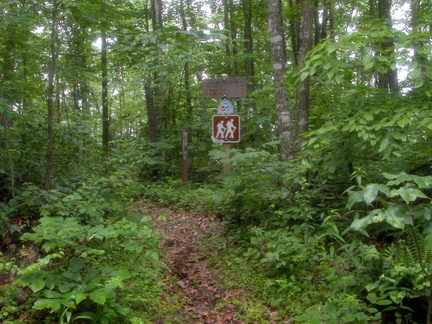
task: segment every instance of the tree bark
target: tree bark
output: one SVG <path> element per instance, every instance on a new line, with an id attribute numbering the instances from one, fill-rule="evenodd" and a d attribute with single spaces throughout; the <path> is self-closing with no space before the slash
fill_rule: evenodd
<path id="1" fill-rule="evenodd" d="M 424 49 L 427 44 L 426 42 L 417 38 L 413 40 L 412 47 L 413 49 L 415 62 L 419 65 L 419 68 L 424 75 L 427 71 L 426 66 L 430 64 L 429 59 L 427 53 Z M 424 31 L 420 25 L 420 21 L 422 16 L 422 8 L 426 2 L 418 0 L 411 0 L 410 4 L 411 8 L 411 26 L 412 30 L 420 34 L 424 32 Z M 423 78 L 425 84 L 430 84 L 429 78 Z M 423 11 L 428 12 L 426 8 Z M 432 25 L 430 28 L 432 29 Z"/>
<path id="2" fill-rule="evenodd" d="M 245 65 L 245 76 L 249 78 L 249 84 L 252 85 L 251 92 L 254 91 L 253 83 L 253 79 L 255 72 L 255 64 L 253 55 L 254 51 L 253 44 L 252 18 L 252 0 L 243 0 L 243 12 L 245 24 L 244 25 L 244 43 Z"/>
<path id="3" fill-rule="evenodd" d="M 192 103 L 191 91 L 190 86 L 190 71 L 188 62 L 187 61 L 184 65 L 184 85 L 185 93 L 187 117 L 189 119 L 191 119 L 193 110 Z M 185 5 L 184 0 L 180 0 L 180 14 L 182 22 L 182 27 L 184 31 L 187 31 L 188 25 L 185 12 Z"/>
<path id="4" fill-rule="evenodd" d="M 9 84 L 13 83 L 13 78 L 15 74 L 14 68 L 15 62 L 14 56 L 15 48 L 15 33 L 17 25 L 14 21 L 9 23 L 5 18 L 6 25 L 6 33 L 7 37 L 3 43 L 5 49 L 4 53 L 5 53 L 1 61 L 2 63 L 0 71 L 0 98 L 5 99 L 5 106 L 0 111 L 3 126 L 4 146 L 9 170 L 10 184 L 11 186 L 10 191 L 12 198 L 15 193 L 15 180 L 14 167 L 10 145 L 10 137 L 8 129 L 12 123 L 8 117 L 8 109 L 12 110 L 12 106 L 15 100 L 15 95 L 13 90 Z M 13 16 L 17 15 L 17 8 L 16 4 L 12 4 L 9 13 L 6 18 L 12 19 Z"/>
<path id="5" fill-rule="evenodd" d="M 150 76 L 146 78 L 145 93 L 147 110 L 147 114 L 149 131 L 149 140 L 152 142 L 156 142 L 158 137 L 158 119 L 157 112 L 154 101 L 154 93 L 152 87 L 152 80 Z"/>
<path id="6" fill-rule="evenodd" d="M 307 54 L 312 48 L 314 40 L 313 33 L 314 12 L 313 5 L 313 0 L 302 0 L 302 5 L 300 29 L 300 48 L 298 57 L 299 63 L 299 70 L 303 67 Z M 302 137 L 302 134 L 308 130 L 308 120 L 310 96 L 310 77 L 308 77 L 303 80 L 298 81 L 296 92 L 297 93 L 296 100 L 296 138 L 301 141 Z"/>
<path id="7" fill-rule="evenodd" d="M 110 139 L 109 128 L 109 114 L 108 91 L 108 85 L 107 62 L 107 39 L 106 30 L 102 25 L 101 34 L 101 57 L 102 79 L 102 144 L 105 150 L 107 151 Z"/>
<path id="8" fill-rule="evenodd" d="M 47 138 L 45 160 L 45 190 L 50 190 L 52 185 L 52 164 L 53 142 L 53 122 L 55 103 L 55 98 L 54 94 L 55 88 L 55 79 L 57 56 L 57 16 L 58 4 L 57 0 L 54 0 L 52 4 L 51 30 L 50 47 L 50 60 L 48 76 L 47 105 Z"/>
<path id="9" fill-rule="evenodd" d="M 289 22 L 290 30 L 290 36 L 294 62 L 295 65 L 298 65 L 298 60 L 299 46 L 300 48 L 299 41 L 299 35 L 300 25 L 293 15 L 292 14 Z M 297 6 L 297 0 L 294 4 L 293 0 L 289 0 L 289 6 L 294 13 L 295 9 L 296 4 Z"/>
<path id="10" fill-rule="evenodd" d="M 389 66 L 386 71 L 387 72 L 377 74 L 377 85 L 378 87 L 386 90 L 391 93 L 399 93 L 400 91 L 398 83 L 397 69 L 393 69 Z M 390 0 L 378 0 L 376 4 L 371 1 L 371 14 L 374 15 L 375 14 L 381 21 L 384 27 L 389 30 L 392 28 L 391 13 L 391 4 Z M 376 55 L 386 56 L 389 60 L 389 61 L 395 63 L 395 52 L 394 50 L 395 46 L 393 37 L 386 37 L 386 39 L 378 43 L 378 48 Z"/>
<path id="11" fill-rule="evenodd" d="M 148 119 L 149 135 L 149 139 L 153 142 L 157 141 L 159 134 L 159 129 L 162 124 L 164 116 L 163 107 L 163 99 L 164 95 L 160 89 L 160 81 L 161 81 L 157 72 L 154 72 L 146 77 L 145 88 L 146 102 Z M 162 0 L 151 0 L 151 24 L 153 32 L 161 30 L 163 26 L 162 11 Z M 156 55 L 155 68 L 160 60 L 160 52 L 157 44 L 153 44 L 150 55 Z M 146 16 L 146 20 L 150 17 Z M 148 27 L 150 24 L 146 23 Z"/>
<path id="12" fill-rule="evenodd" d="M 289 99 L 285 82 L 286 66 L 286 58 L 284 34 L 283 28 L 282 7 L 280 0 L 268 0 L 268 19 L 270 39 L 271 57 L 273 68 L 273 73 L 276 105 L 278 117 L 278 125 L 280 144 L 280 156 L 282 160 L 287 160 L 292 157 L 293 151 L 292 111 L 289 103 Z"/>

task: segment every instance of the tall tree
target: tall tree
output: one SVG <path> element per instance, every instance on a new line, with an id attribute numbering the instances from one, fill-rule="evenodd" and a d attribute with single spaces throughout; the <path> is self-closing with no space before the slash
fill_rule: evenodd
<path id="1" fill-rule="evenodd" d="M 57 0 L 53 0 L 51 6 L 50 46 L 49 44 L 50 52 L 50 59 L 48 75 L 47 104 L 47 142 L 46 146 L 45 169 L 45 189 L 50 191 L 52 184 L 52 174 L 53 152 L 53 125 L 54 119 L 55 97 L 55 78 L 57 58 L 57 51 L 58 17 L 59 4 Z"/>
<path id="2" fill-rule="evenodd" d="M 192 116 L 193 109 L 192 104 L 191 87 L 190 82 L 190 71 L 189 62 L 185 62 L 184 67 L 184 86 L 186 101 L 186 107 L 188 119 L 190 119 Z M 183 31 L 187 32 L 188 28 L 188 25 L 186 17 L 185 8 L 186 6 L 184 0 L 180 0 L 180 6 L 179 10 L 182 23 L 182 27 Z"/>
<path id="3" fill-rule="evenodd" d="M 102 88 L 102 143 L 105 150 L 106 150 L 109 144 L 110 139 L 109 128 L 109 113 L 108 90 L 108 72 L 107 49 L 107 30 L 105 12 L 105 5 L 102 1 L 101 6 L 101 10 L 102 14 L 101 21 L 101 66 L 102 78 L 101 82 Z"/>
<path id="4" fill-rule="evenodd" d="M 308 53 L 312 48 L 314 40 L 313 33 L 314 10 L 313 9 L 313 0 L 301 0 L 301 18 L 299 40 L 299 45 L 298 64 L 300 69 L 303 67 Z M 309 103 L 310 99 L 310 76 L 298 81 L 296 92 L 296 139 L 302 139 L 301 135 L 308 130 Z"/>
<path id="5" fill-rule="evenodd" d="M 146 104 L 148 119 L 149 137 L 150 141 L 155 142 L 158 138 L 161 121 L 163 117 L 162 106 L 162 102 L 163 94 L 160 88 L 160 81 L 158 72 L 159 68 L 159 63 L 160 51 L 156 42 L 151 45 L 150 53 L 153 57 L 151 65 L 152 72 L 147 74 L 145 81 L 145 88 Z M 150 0 L 150 6 L 147 0 L 144 3 L 144 13 L 145 11 L 147 33 L 150 33 L 150 25 L 152 29 L 152 32 L 156 35 L 162 31 L 163 24 L 162 13 L 163 8 L 161 0 Z"/>
<path id="6" fill-rule="evenodd" d="M 412 46 L 414 54 L 413 58 L 414 62 L 415 70 L 420 71 L 422 76 L 427 73 L 427 66 L 430 66 L 430 61 L 429 57 L 430 49 L 428 49 L 428 36 L 420 36 L 427 34 L 429 27 L 429 34 L 432 27 L 427 25 L 428 18 L 424 17 L 431 13 L 432 7 L 431 3 L 427 1 L 417 0 L 410 0 L 411 20 L 411 27 L 413 36 Z M 430 83 L 430 78 L 418 77 L 416 79 L 416 88 L 420 85 Z"/>
<path id="7" fill-rule="evenodd" d="M 334 36 L 334 19 L 333 0 L 323 0 L 323 6 L 320 11 L 320 0 L 315 0 L 315 6 L 314 4 L 315 9 L 314 13 L 315 35 L 315 44 L 318 44 L 320 40 L 325 38 Z"/>
<path id="8" fill-rule="evenodd" d="M 252 0 L 242 0 L 243 13 L 244 21 L 244 43 L 245 65 L 245 76 L 253 80 L 255 73 L 255 68 L 253 36 L 253 28 L 252 21 L 253 5 Z M 252 86 L 250 90 L 253 91 L 254 89 L 254 82 L 250 80 L 249 83 Z"/>
<path id="9" fill-rule="evenodd" d="M 287 160 L 292 156 L 294 151 L 292 119 L 292 113 L 288 97 L 285 74 L 287 70 L 286 67 L 287 62 L 286 57 L 285 42 L 283 24 L 282 5 L 280 0 L 268 0 L 268 21 L 270 38 L 271 60 L 273 68 L 273 73 L 275 93 L 276 106 L 278 117 L 278 128 L 280 143 L 280 156 L 282 160 Z"/>
<path id="10" fill-rule="evenodd" d="M 13 82 L 14 71 L 15 61 L 14 63 L 15 41 L 14 41 L 17 24 L 14 18 L 18 12 L 17 4 L 11 3 L 5 15 L 5 33 L 6 37 L 0 44 L 0 48 L 4 49 L 2 55 L 0 71 L 0 114 L 2 119 L 3 133 L 3 139 L 7 162 L 10 175 L 10 191 L 12 196 L 14 196 L 15 186 L 15 181 L 14 168 L 10 145 L 9 126 L 10 122 L 8 115 L 12 109 L 15 94 L 12 86 Z"/>
<path id="11" fill-rule="evenodd" d="M 385 36 L 377 42 L 376 56 L 381 56 L 388 62 L 385 71 L 378 73 L 376 77 L 376 83 L 378 87 L 386 90 L 392 93 L 399 93 L 398 77 L 396 68 L 395 49 L 394 33 L 392 29 L 391 4 L 391 0 L 370 0 L 371 16 L 375 16 L 381 26 L 379 27 L 385 32 Z"/>

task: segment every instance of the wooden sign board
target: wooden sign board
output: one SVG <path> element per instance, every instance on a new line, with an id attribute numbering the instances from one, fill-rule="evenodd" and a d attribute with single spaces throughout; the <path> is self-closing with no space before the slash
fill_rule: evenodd
<path id="1" fill-rule="evenodd" d="M 240 140 L 240 116 L 236 115 L 214 115 L 212 121 L 212 139 L 214 143 L 238 143 Z"/>
<path id="2" fill-rule="evenodd" d="M 246 77 L 226 77 L 228 78 L 223 78 L 207 79 L 202 81 L 203 98 L 216 98 L 214 99 L 223 98 L 236 98 L 247 97 L 247 82 Z"/>

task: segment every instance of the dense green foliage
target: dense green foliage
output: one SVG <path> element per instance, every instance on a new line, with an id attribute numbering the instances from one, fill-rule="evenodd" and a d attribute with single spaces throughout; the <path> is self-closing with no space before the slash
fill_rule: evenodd
<path id="1" fill-rule="evenodd" d="M 82 319 L 88 319 L 101 323 L 118 322 L 132 311 L 133 307 L 141 307 L 142 300 L 132 298 L 134 290 L 147 285 L 150 294 L 159 294 L 159 288 L 154 281 L 160 268 L 165 266 L 160 263 L 157 249 L 158 237 L 148 225 L 149 218 L 137 215 L 130 201 L 130 186 L 135 184 L 120 175 L 113 175 L 108 178 L 101 177 L 92 179 L 77 188 L 60 191 L 53 190 L 47 192 L 30 185 L 16 200 L 25 200 L 21 205 L 10 207 L 2 213 L 16 212 L 25 205 L 26 211 L 39 214 L 38 224 L 33 226 L 32 231 L 24 233 L 19 237 L 22 242 L 19 254 L 11 260 L 23 264 L 19 269 L 12 263 L 4 263 L 7 259 L 2 257 L 3 270 L 9 270 L 16 278 L 10 286 L 2 287 L 2 311 L 0 315 L 3 323 L 12 323 L 13 318 L 25 319 L 33 317 L 48 323 L 67 323 Z M 20 232 L 27 228 L 20 222 L 2 230 L 7 233 Z M 144 301 L 145 308 L 157 302 L 156 297 L 153 302 Z M 145 299 L 147 291 L 141 294 Z M 32 202 L 26 199 L 33 197 Z M 34 309 L 31 313 L 26 309 Z"/>
<path id="2" fill-rule="evenodd" d="M 134 211 L 134 199 L 143 197 L 168 205 L 216 213 L 228 227 L 229 248 L 220 240 L 221 261 L 210 260 L 259 301 L 245 317 L 246 322 L 264 321 L 264 307 L 276 309 L 280 318 L 290 318 L 297 323 L 430 323 L 432 319 L 432 125 L 431 2 L 426 0 L 370 1 L 314 1 L 314 48 L 299 59 L 304 1 L 283 1 L 288 71 L 284 84 L 292 105 L 293 129 L 300 123 L 297 102 L 303 81 L 308 81 L 307 98 L 308 132 L 293 135 L 296 150 L 292 159 L 281 161 L 278 125 L 265 5 L 258 1 L 185 1 L 53 0 L 3 0 L 0 11 L 0 320 L 4 323 L 86 323 L 150 323 L 162 295 L 156 279 L 164 265 L 158 260 L 158 238 L 147 217 Z M 202 98 L 201 80 L 219 76 L 223 73 L 248 77 L 248 97 L 232 100 L 241 119 L 241 142 L 227 149 L 211 141 L 210 122 L 219 101 Z M 182 128 L 189 127 L 188 185 L 181 182 Z"/>

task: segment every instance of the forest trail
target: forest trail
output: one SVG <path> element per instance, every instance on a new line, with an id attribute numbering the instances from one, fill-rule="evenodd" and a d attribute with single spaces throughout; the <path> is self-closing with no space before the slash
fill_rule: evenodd
<path id="1" fill-rule="evenodd" d="M 193 324 L 238 324 L 243 323 L 233 302 L 239 292 L 230 292 L 226 290 L 215 272 L 206 263 L 206 259 L 210 253 L 217 253 L 217 247 L 210 250 L 202 245 L 203 239 L 211 237 L 215 233 L 223 231 L 223 225 L 212 215 L 208 215 L 191 211 L 173 211 L 167 208 L 161 208 L 149 203 L 142 202 L 138 207 L 145 214 L 151 216 L 155 229 L 163 235 L 160 245 L 160 249 L 164 255 L 161 260 L 169 266 L 170 276 L 163 284 L 165 301 L 175 295 L 180 295 L 183 303 L 175 315 L 179 323 Z M 161 317 L 156 324 L 173 323 Z"/>

